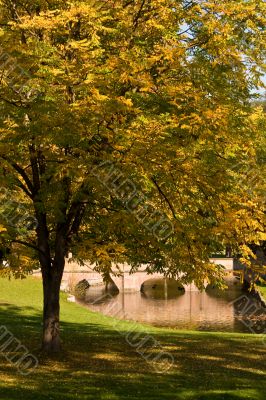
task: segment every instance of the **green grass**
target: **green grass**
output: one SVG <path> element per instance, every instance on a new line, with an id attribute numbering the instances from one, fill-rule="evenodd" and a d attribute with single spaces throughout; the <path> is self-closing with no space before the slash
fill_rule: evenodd
<path id="1" fill-rule="evenodd" d="M 258 289 L 261 293 L 265 300 L 266 300 L 266 286 L 259 286 Z"/>
<path id="2" fill-rule="evenodd" d="M 160 343 L 163 349 L 173 355 L 175 363 L 168 373 L 157 373 L 151 363 L 144 360 L 126 340 L 126 335 L 132 328 L 132 322 L 114 320 L 90 311 L 76 304 L 67 302 L 66 295 L 62 294 L 61 308 L 63 353 L 49 359 L 42 355 L 39 349 L 41 326 L 41 283 L 37 279 L 29 278 L 23 281 L 0 279 L 0 325 L 4 325 L 34 354 L 39 358 L 40 363 L 38 368 L 28 376 L 23 376 L 18 373 L 15 367 L 0 354 L 0 400 L 22 399 L 29 400 L 49 399 L 108 400 L 126 399 L 153 400 L 205 400 L 241 400 L 245 399 L 264 400 L 266 383 L 265 372 L 266 347 L 260 335 L 196 332 L 180 331 L 147 327 L 139 324 L 134 325 L 136 333 L 145 330 Z"/>

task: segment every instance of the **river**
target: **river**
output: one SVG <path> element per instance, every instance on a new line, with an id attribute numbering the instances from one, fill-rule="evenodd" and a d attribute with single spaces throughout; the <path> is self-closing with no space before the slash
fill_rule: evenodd
<path id="1" fill-rule="evenodd" d="M 206 331 L 240 332 L 245 333 L 266 333 L 266 310 L 256 298 L 250 294 L 243 291 L 238 287 L 231 287 L 224 291 L 213 289 L 201 292 L 199 291 L 188 291 L 175 294 L 163 291 L 153 293 L 148 291 L 148 293 L 135 292 L 111 293 L 105 294 L 103 286 L 90 287 L 78 301 L 92 310 L 121 319 L 131 320 L 149 324 L 160 327 L 169 327 L 179 329 L 184 329 Z"/>

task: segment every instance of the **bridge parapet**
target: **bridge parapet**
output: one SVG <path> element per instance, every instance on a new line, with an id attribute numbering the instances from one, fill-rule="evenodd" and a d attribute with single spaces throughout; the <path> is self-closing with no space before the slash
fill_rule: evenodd
<path id="1" fill-rule="evenodd" d="M 95 265 L 87 263 L 82 266 L 67 259 L 62 282 L 62 290 L 71 290 L 80 280 L 86 279 L 92 286 L 102 284 L 103 282 L 102 276 L 94 270 Z M 126 264 L 119 264 L 119 268 L 121 272 L 120 277 L 115 273 L 110 275 L 120 292 L 121 291 L 140 291 L 141 285 L 147 280 L 151 278 L 165 278 L 162 274 L 157 273 L 153 274 L 149 274 L 145 271 L 147 267 L 144 263 L 138 270 L 138 271 L 132 274 L 130 273 L 131 269 L 130 265 Z M 224 266 L 227 271 L 233 271 L 233 258 L 213 258 L 209 259 L 216 264 L 220 264 Z M 193 284 L 184 286 L 186 291 L 198 291 L 197 287 Z"/>

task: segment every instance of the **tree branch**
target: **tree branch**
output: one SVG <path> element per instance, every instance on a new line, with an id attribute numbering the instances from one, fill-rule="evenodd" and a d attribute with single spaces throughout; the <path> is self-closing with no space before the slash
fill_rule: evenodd
<path id="1" fill-rule="evenodd" d="M 140 17 L 145 4 L 146 0 L 143 0 L 142 2 L 139 10 L 133 21 L 133 31 L 135 31 L 138 25 L 138 22 Z"/>
<path id="2" fill-rule="evenodd" d="M 32 200 L 33 200 L 33 195 L 31 193 L 23 183 L 18 179 L 17 180 L 17 184 L 16 186 L 23 190 L 26 195 Z"/>
<path id="3" fill-rule="evenodd" d="M 11 243 L 17 243 L 25 246 L 35 250 L 43 254 L 44 255 L 46 254 L 40 249 L 36 246 L 30 243 L 20 240 L 12 240 Z"/>
<path id="4" fill-rule="evenodd" d="M 32 196 L 33 196 L 34 190 L 33 184 L 27 174 L 23 168 L 13 161 L 9 159 L 9 157 L 2 155 L 0 155 L 0 157 L 10 164 L 16 171 L 24 180 L 26 184 L 28 189 Z"/>
<path id="5" fill-rule="evenodd" d="M 172 204 L 163 191 L 155 179 L 156 178 L 151 178 L 151 180 L 155 185 L 157 189 L 160 194 L 164 199 L 168 205 L 171 211 L 174 218 L 177 219 L 176 216 L 174 208 Z"/>

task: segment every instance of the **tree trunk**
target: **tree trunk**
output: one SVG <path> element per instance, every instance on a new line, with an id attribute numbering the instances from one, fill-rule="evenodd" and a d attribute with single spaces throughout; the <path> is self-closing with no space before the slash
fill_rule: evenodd
<path id="1" fill-rule="evenodd" d="M 51 239 L 49 233 L 45 203 L 46 199 L 41 193 L 42 185 L 42 179 L 45 175 L 46 164 L 45 163 L 45 157 L 42 153 L 41 149 L 33 143 L 29 145 L 29 149 L 32 175 L 32 181 L 29 182 L 29 189 L 32 195 L 33 202 L 37 224 L 36 229 L 39 254 L 39 260 L 42 272 L 43 288 L 43 335 L 42 346 L 44 351 L 51 352 L 56 352 L 60 350 L 60 329 L 59 325 L 60 309 L 60 287 L 65 264 L 65 256 L 67 252 L 67 234 L 71 223 L 75 214 L 70 218 L 67 212 L 70 194 L 70 185 L 71 181 L 69 177 L 65 176 L 62 180 L 61 184 L 62 188 L 62 201 L 61 212 L 66 220 L 56 223 L 56 235 L 54 243 L 54 258 L 51 254 Z"/>
<path id="2" fill-rule="evenodd" d="M 60 270 L 53 265 L 49 271 L 43 271 L 43 314 L 43 336 L 42 347 L 44 351 L 49 352 L 56 352 L 60 351 L 61 346 L 60 339 L 60 326 L 59 322 L 60 312 L 60 287 L 62 276 L 63 266 Z"/>

